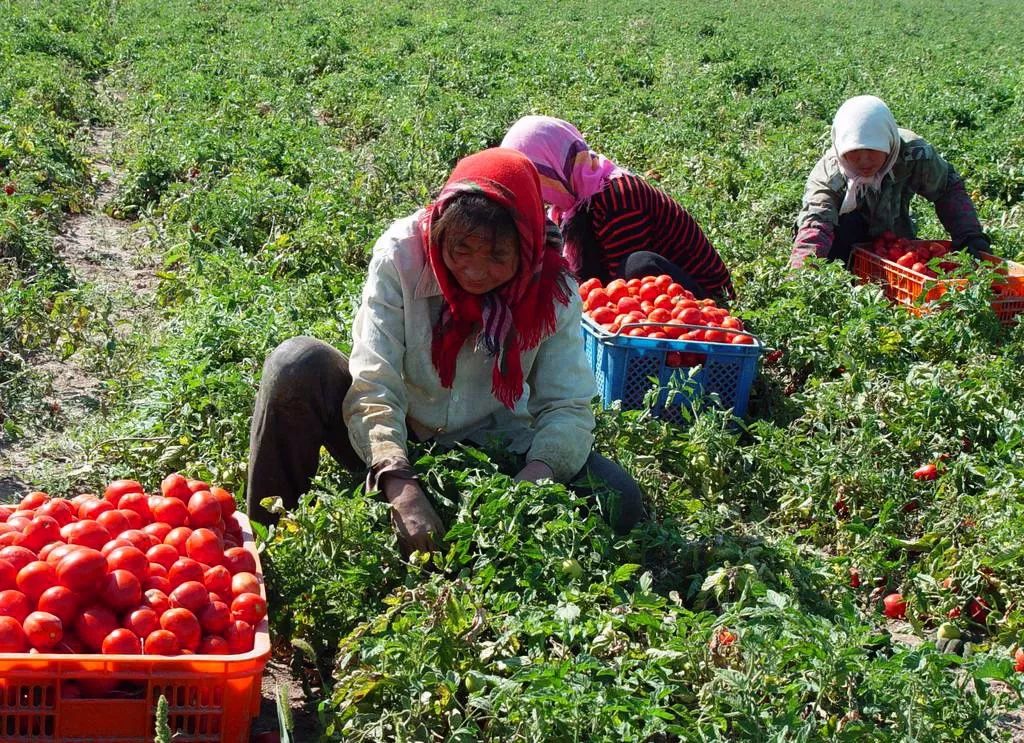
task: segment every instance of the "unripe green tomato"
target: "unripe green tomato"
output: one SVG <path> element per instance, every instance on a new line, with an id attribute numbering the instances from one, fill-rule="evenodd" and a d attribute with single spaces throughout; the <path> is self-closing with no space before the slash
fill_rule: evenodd
<path id="1" fill-rule="evenodd" d="M 579 562 L 573 558 L 563 558 L 560 563 L 560 570 L 566 575 L 573 579 L 579 579 L 583 574 L 583 570 Z"/>
<path id="2" fill-rule="evenodd" d="M 950 622 L 944 622 L 937 628 L 937 637 L 941 639 L 948 640 L 960 639 L 961 633 L 957 626 Z"/>
<path id="3" fill-rule="evenodd" d="M 484 680 L 478 672 L 474 671 L 469 671 L 464 678 L 464 684 L 466 691 L 472 693 L 478 691 L 484 687 Z"/>

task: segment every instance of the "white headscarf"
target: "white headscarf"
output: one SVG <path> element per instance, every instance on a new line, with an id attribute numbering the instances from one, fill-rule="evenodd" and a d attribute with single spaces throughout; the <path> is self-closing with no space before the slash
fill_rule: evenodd
<path id="1" fill-rule="evenodd" d="M 844 102 L 835 115 L 832 127 L 832 141 L 841 171 L 847 181 L 847 191 L 840 209 L 840 215 L 855 210 L 860 196 L 869 189 L 878 190 L 883 178 L 892 168 L 899 154 L 901 141 L 897 125 L 891 111 L 882 100 L 874 96 L 864 95 L 851 98 Z M 855 149 L 870 149 L 888 153 L 888 158 L 876 174 L 869 178 L 862 177 L 846 164 L 844 155 Z"/>

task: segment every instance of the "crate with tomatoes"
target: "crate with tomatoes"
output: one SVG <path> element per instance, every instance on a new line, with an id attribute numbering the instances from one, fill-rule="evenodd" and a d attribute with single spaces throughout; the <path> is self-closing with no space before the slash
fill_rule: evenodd
<path id="1" fill-rule="evenodd" d="M 215 741 L 240 740 L 259 701 L 260 679 L 269 651 L 266 598 L 259 561 L 247 518 L 235 510 L 235 499 L 228 490 L 174 473 L 163 480 L 159 492 L 147 493 L 137 480 L 112 481 L 101 494 L 86 493 L 65 498 L 38 491 L 28 493 L 15 505 L 0 505 L 0 728 L 11 733 L 3 740 L 15 743 L 43 733 L 50 740 L 76 739 L 81 734 L 146 738 L 151 733 L 155 706 L 160 694 L 169 698 L 172 715 L 183 727 L 204 726 Z M 96 699 L 115 706 L 95 720 Z M 214 711 L 223 717 L 230 713 L 234 720 L 213 720 Z"/>
<path id="2" fill-rule="evenodd" d="M 657 385 L 660 389 L 652 412 L 673 422 L 683 422 L 684 410 L 698 396 L 715 395 L 720 403 L 743 416 L 763 344 L 745 329 L 742 321 L 710 299 L 698 299 L 667 275 L 628 279 L 614 279 L 606 285 L 598 279 L 585 280 L 579 288 L 584 310 L 583 331 L 585 345 L 605 406 L 617 401 L 626 409 L 643 408 L 647 394 Z M 681 383 L 683 389 L 667 390 L 673 376 Z"/>
<path id="3" fill-rule="evenodd" d="M 1018 314 L 1024 310 L 1024 266 L 981 251 L 977 258 L 965 252 L 953 250 L 949 240 L 920 240 L 897 237 L 889 231 L 879 236 L 873 242 L 855 245 L 851 258 L 853 272 L 863 280 L 880 283 L 887 297 L 920 314 L 935 308 L 927 305 L 941 299 L 948 291 L 966 288 L 971 280 L 959 270 L 974 267 L 980 262 L 989 266 L 997 276 L 990 285 L 995 296 L 991 305 L 997 317 L 1005 324 L 1014 322 Z"/>

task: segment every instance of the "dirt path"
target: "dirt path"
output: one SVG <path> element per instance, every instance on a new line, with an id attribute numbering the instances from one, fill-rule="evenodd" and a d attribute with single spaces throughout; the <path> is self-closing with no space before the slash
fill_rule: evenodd
<path id="1" fill-rule="evenodd" d="M 110 160 L 118 133 L 108 126 L 89 129 L 86 153 L 91 165 L 90 177 L 96 197 L 83 213 L 68 215 L 54 241 L 55 252 L 62 257 L 81 292 L 85 293 L 91 311 L 110 332 L 107 343 L 122 341 L 150 320 L 149 299 L 156 287 L 155 262 L 143 227 L 139 224 L 113 218 L 104 211 L 116 195 L 120 179 Z M 28 360 L 34 370 L 49 380 L 47 401 L 53 414 L 52 426 L 0 449 L 0 501 L 23 493 L 30 483 L 34 471 L 62 469 L 73 478 L 76 458 L 67 449 L 60 432 L 97 411 L 103 404 L 103 380 L 81 348 L 65 360 L 52 348 L 31 354 Z"/>

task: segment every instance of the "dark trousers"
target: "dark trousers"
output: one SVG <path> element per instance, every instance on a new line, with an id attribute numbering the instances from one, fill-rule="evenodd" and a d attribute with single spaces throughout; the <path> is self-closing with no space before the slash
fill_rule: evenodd
<path id="1" fill-rule="evenodd" d="M 319 464 L 320 448 L 324 447 L 344 468 L 352 472 L 363 472 L 367 467 L 351 446 L 341 412 L 342 402 L 352 382 L 347 357 L 332 346 L 314 338 L 299 336 L 285 341 L 272 352 L 265 362 L 250 431 L 249 467 L 246 494 L 249 516 L 262 523 L 270 523 L 276 518 L 259 504 L 265 498 L 280 497 L 286 508 L 294 508 L 302 494 L 308 491 Z M 594 497 L 598 483 L 610 492 L 609 521 L 618 533 L 628 532 L 644 515 L 642 495 L 636 482 L 620 465 L 592 451 L 583 468 L 568 485 L 584 497 Z"/>
<path id="2" fill-rule="evenodd" d="M 673 281 L 692 293 L 696 299 L 703 299 L 710 298 L 708 294 L 695 279 L 676 265 L 659 254 L 648 251 L 638 251 L 629 255 L 623 263 L 623 276 L 626 280 L 666 274 L 672 277 Z"/>
<path id="3" fill-rule="evenodd" d="M 852 249 L 855 244 L 871 241 L 867 221 L 860 211 L 855 210 L 840 216 L 835 231 L 833 241 L 827 257 L 831 260 L 841 260 L 844 264 L 849 265 Z"/>

